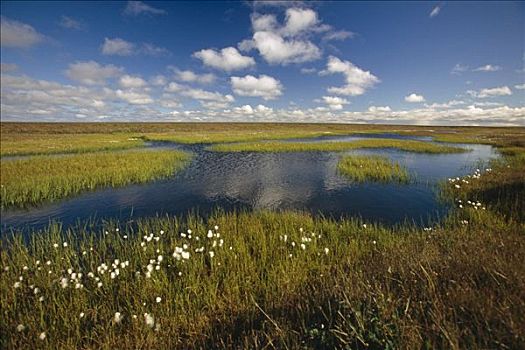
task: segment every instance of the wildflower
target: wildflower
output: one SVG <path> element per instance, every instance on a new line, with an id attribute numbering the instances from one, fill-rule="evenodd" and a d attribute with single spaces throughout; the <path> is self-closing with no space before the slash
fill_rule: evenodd
<path id="1" fill-rule="evenodd" d="M 211 251 L 209 252 L 210 258 L 213 258 L 215 254 L 213 251 Z"/>
<path id="2" fill-rule="evenodd" d="M 325 254 L 328 254 L 329 252 L 329 248 L 325 248 L 324 250 Z"/>
<path id="3" fill-rule="evenodd" d="M 374 239 L 372 243 L 375 245 L 377 244 L 375 243 L 377 243 Z"/>
<path id="4" fill-rule="evenodd" d="M 23 332 L 21 331 L 25 330 L 26 327 L 22 324 L 19 324 L 16 329 L 17 329 L 18 332 Z"/>
<path id="5" fill-rule="evenodd" d="M 190 253 L 188 252 L 182 252 L 181 254 L 182 258 L 187 260 L 188 259 L 190 258 Z"/>
<path id="6" fill-rule="evenodd" d="M 144 313 L 145 322 L 148 327 L 153 328 L 154 324 L 155 324 L 154 317 L 151 315 L 147 313 Z"/>
<path id="7" fill-rule="evenodd" d="M 34 292 L 35 295 L 39 293 L 40 289 L 39 291 L 39 288 L 34 288 L 33 292 Z"/>
<path id="8" fill-rule="evenodd" d="M 124 235 L 123 238 L 126 239 L 129 237 L 126 235 Z"/>
<path id="9" fill-rule="evenodd" d="M 41 340 L 45 340 L 46 338 L 46 334 L 45 332 L 41 332 L 39 336 L 40 341 Z"/>
<path id="10" fill-rule="evenodd" d="M 305 244 L 303 243 L 300 245 L 301 249 L 305 250 L 306 248 Z"/>
<path id="11" fill-rule="evenodd" d="M 82 311 L 79 316 L 81 318 L 83 318 L 85 315 L 84 311 L 83 313 Z"/>
<path id="12" fill-rule="evenodd" d="M 63 244 L 63 247 L 67 247 L 68 245 L 67 241 L 66 243 L 65 241 Z"/>
<path id="13" fill-rule="evenodd" d="M 60 280 L 60 284 L 63 289 L 67 288 L 68 286 L 68 280 L 67 278 L 63 278 Z"/>
<path id="14" fill-rule="evenodd" d="M 56 243 L 54 243 L 53 246 L 54 248 L 58 248 L 58 244 Z"/>
<path id="15" fill-rule="evenodd" d="M 115 323 L 120 323 L 123 318 L 123 317 L 120 312 L 116 312 L 113 319 Z"/>
<path id="16" fill-rule="evenodd" d="M 97 285 L 98 288 L 101 288 L 103 284 L 101 283 L 103 282 L 98 282 Z"/>
<path id="17" fill-rule="evenodd" d="M 13 286 L 15 289 L 20 287 L 20 282 L 15 282 Z"/>
<path id="18" fill-rule="evenodd" d="M 207 234 L 207 238 L 212 238 L 213 237 L 213 233 L 210 229 Z"/>
<path id="19" fill-rule="evenodd" d="M 42 295 L 40 298 L 39 296 L 39 301 L 42 302 L 44 301 L 44 297 Z"/>
<path id="20" fill-rule="evenodd" d="M 24 266 L 23 269 L 24 271 L 28 270 L 28 266 Z"/>
<path id="21" fill-rule="evenodd" d="M 9 266 L 5 266 L 4 269 L 4 271 L 7 271 L 5 272 L 9 271 Z"/>
<path id="22" fill-rule="evenodd" d="M 367 227 L 367 225 L 366 224 L 361 225 L 364 226 L 362 227 L 366 229 Z"/>
<path id="23" fill-rule="evenodd" d="M 157 258 L 157 259 L 159 263 L 163 261 L 163 256 L 161 255 L 160 254 Z"/>
<path id="24" fill-rule="evenodd" d="M 160 234 L 163 235 L 164 233 L 164 231 L 162 230 L 160 230 Z"/>
<path id="25" fill-rule="evenodd" d="M 192 232 L 191 228 L 190 230 L 189 228 L 187 231 L 188 234 L 191 234 Z"/>
<path id="26" fill-rule="evenodd" d="M 220 229 L 219 228 L 219 226 L 215 225 L 214 228 L 216 230 Z"/>
<path id="27" fill-rule="evenodd" d="M 156 297 L 156 302 L 159 303 L 162 301 L 161 297 Z"/>
<path id="28" fill-rule="evenodd" d="M 46 260 L 46 265 L 49 265 L 47 266 L 51 265 L 51 261 L 49 259 L 47 262 Z"/>

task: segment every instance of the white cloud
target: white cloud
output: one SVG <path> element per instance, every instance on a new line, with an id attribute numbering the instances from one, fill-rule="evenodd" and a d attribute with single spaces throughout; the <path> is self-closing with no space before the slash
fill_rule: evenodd
<path id="1" fill-rule="evenodd" d="M 87 85 L 104 85 L 107 79 L 117 77 L 121 75 L 123 71 L 123 69 L 110 64 L 105 66 L 93 61 L 88 61 L 84 62 L 77 62 L 69 65 L 69 66 L 65 73 L 71 79 Z"/>
<path id="2" fill-rule="evenodd" d="M 255 65 L 255 61 L 252 57 L 244 56 L 234 47 L 228 47 L 218 51 L 211 49 L 204 49 L 194 53 L 193 56 L 203 61 L 203 64 L 220 70 L 231 71 L 244 69 Z"/>
<path id="3" fill-rule="evenodd" d="M 318 71 L 314 68 L 301 68 L 300 71 L 302 74 L 312 74 L 317 72 Z"/>
<path id="4" fill-rule="evenodd" d="M 170 54 L 169 50 L 165 48 L 156 46 L 150 43 L 143 43 L 140 45 L 130 42 L 120 38 L 108 39 L 110 38 L 105 38 L 103 45 L 101 46 L 102 54 L 107 55 L 128 56 L 141 54 L 149 56 L 166 56 Z"/>
<path id="5" fill-rule="evenodd" d="M 431 108 L 435 108 L 439 109 L 444 108 L 450 108 L 454 106 L 467 104 L 463 101 L 459 100 L 450 100 L 450 101 L 443 103 L 434 103 L 429 105 L 425 104 L 426 107 Z"/>
<path id="6" fill-rule="evenodd" d="M 368 108 L 368 112 L 374 113 L 381 112 L 390 112 L 391 110 L 392 109 L 388 106 L 371 106 Z"/>
<path id="7" fill-rule="evenodd" d="M 116 95 L 123 100 L 126 101 L 131 104 L 135 104 L 140 105 L 145 104 L 149 104 L 153 102 L 153 99 L 147 94 L 140 92 L 129 90 L 125 90 L 125 91 L 118 89 L 120 90 L 116 90 Z"/>
<path id="8" fill-rule="evenodd" d="M 80 30 L 84 30 L 86 29 L 86 25 L 82 22 L 71 17 L 63 15 L 60 20 L 58 24 L 62 27 L 67 29 Z"/>
<path id="9" fill-rule="evenodd" d="M 145 80 L 141 78 L 136 76 L 125 75 L 121 77 L 119 81 L 119 85 L 123 88 L 138 88 L 145 87 L 147 84 Z"/>
<path id="10" fill-rule="evenodd" d="M 187 88 L 187 87 L 179 91 L 180 95 L 187 97 L 197 100 L 206 108 L 211 109 L 215 109 L 226 108 L 230 103 L 236 101 L 232 95 L 223 95 L 217 92 L 212 92 L 200 89 Z"/>
<path id="11" fill-rule="evenodd" d="M 166 11 L 161 9 L 155 8 L 140 1 L 128 1 L 128 2 L 125 9 L 124 10 L 124 14 L 132 16 L 135 16 L 143 14 L 152 15 L 162 15 L 167 13 Z"/>
<path id="12" fill-rule="evenodd" d="M 247 75 L 244 77 L 232 77 L 230 78 L 232 89 L 235 94 L 242 96 L 261 97 L 265 100 L 275 99 L 282 94 L 282 85 L 278 79 L 265 75 L 260 75 L 258 78 L 251 75 Z"/>
<path id="13" fill-rule="evenodd" d="M 209 84 L 213 83 L 216 79 L 215 75 L 210 73 L 204 74 L 198 74 L 190 70 L 180 70 L 174 67 L 170 67 L 173 71 L 177 80 L 185 82 L 194 82 L 202 84 Z"/>
<path id="14" fill-rule="evenodd" d="M 150 83 L 155 86 L 163 86 L 167 84 L 167 80 L 165 76 L 161 75 L 156 75 L 150 79 Z"/>
<path id="15" fill-rule="evenodd" d="M 130 55 L 134 54 L 135 48 L 135 44 L 127 41 L 120 38 L 108 39 L 110 38 L 105 38 L 104 42 L 101 48 L 103 54 L 106 55 L 131 56 Z"/>
<path id="16" fill-rule="evenodd" d="M 491 72 L 498 71 L 502 69 L 500 66 L 488 64 L 487 65 L 481 66 L 475 69 L 472 70 L 474 71 L 487 72 Z"/>
<path id="17" fill-rule="evenodd" d="M 10 63 L 6 63 L 2 62 L 1 64 L 0 62 L 1 72 L 2 73 L 7 73 L 16 71 L 18 68 L 19 67 L 15 64 Z"/>
<path id="18" fill-rule="evenodd" d="M 253 49 L 257 49 L 260 55 L 270 64 L 280 64 L 284 65 L 292 63 L 300 63 L 315 60 L 321 58 L 321 50 L 307 38 L 311 34 L 331 30 L 330 26 L 321 24 L 316 12 L 310 9 L 296 8 L 287 8 L 284 26 L 280 25 L 274 15 L 263 15 L 256 13 L 251 16 L 252 26 L 254 32 L 252 39 L 243 41 L 239 44 L 239 48 L 244 51 Z"/>
<path id="19" fill-rule="evenodd" d="M 435 6 L 432 10 L 429 15 L 430 18 L 432 18 L 436 16 L 440 13 L 441 9 L 441 6 L 439 5 L 437 6 Z"/>
<path id="20" fill-rule="evenodd" d="M 364 94 L 366 90 L 374 86 L 375 84 L 381 81 L 369 71 L 365 71 L 356 66 L 351 61 L 343 61 L 336 57 L 330 56 L 327 63 L 327 68 L 319 73 L 322 75 L 340 73 L 344 75 L 346 84 L 341 87 L 332 87 L 328 88 L 328 92 L 339 95 L 357 96 Z"/>
<path id="21" fill-rule="evenodd" d="M 45 37 L 34 29 L 32 26 L 15 20 L 11 20 L 3 16 L 0 19 L 0 38 L 1 46 L 19 48 L 29 48 L 43 41 Z"/>
<path id="22" fill-rule="evenodd" d="M 322 98 L 324 103 L 332 110 L 342 110 L 344 106 L 345 105 L 350 103 L 349 101 L 344 98 L 332 96 L 323 96 Z"/>
<path id="23" fill-rule="evenodd" d="M 425 98 L 421 95 L 419 95 L 415 93 L 411 93 L 411 94 L 405 97 L 404 99 L 406 102 L 415 103 L 424 102 L 425 100 Z"/>
<path id="24" fill-rule="evenodd" d="M 451 73 L 452 74 L 457 75 L 461 75 L 461 74 L 469 69 L 468 65 L 465 65 L 458 63 L 452 68 Z"/>
<path id="25" fill-rule="evenodd" d="M 514 87 L 519 90 L 525 90 L 525 82 L 524 84 L 516 85 Z"/>
<path id="26" fill-rule="evenodd" d="M 499 87 L 482 89 L 478 92 L 479 91 L 468 90 L 467 93 L 473 97 L 481 98 L 485 98 L 499 96 L 503 96 L 512 95 L 512 93 L 511 89 L 507 86 L 501 86 L 503 87 Z"/>
<path id="27" fill-rule="evenodd" d="M 345 40 L 349 38 L 351 39 L 355 37 L 356 33 L 349 31 L 341 30 L 339 31 L 335 31 L 328 33 L 327 34 L 323 36 L 323 40 L 330 41 L 335 40 L 340 41 Z"/>
<path id="28" fill-rule="evenodd" d="M 165 90 L 169 92 L 178 92 L 184 89 L 185 88 L 184 86 L 179 84 L 175 82 L 170 82 L 172 83 L 169 83 Z"/>

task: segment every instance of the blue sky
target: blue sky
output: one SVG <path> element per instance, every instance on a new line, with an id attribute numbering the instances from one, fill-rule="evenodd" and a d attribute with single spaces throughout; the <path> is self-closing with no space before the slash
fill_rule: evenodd
<path id="1" fill-rule="evenodd" d="M 520 2 L 135 2 L 18 2 L 2 1 L 1 5 L 2 121 L 258 121 L 376 123 L 464 125 L 525 125 L 524 49 L 525 45 L 525 4 Z"/>

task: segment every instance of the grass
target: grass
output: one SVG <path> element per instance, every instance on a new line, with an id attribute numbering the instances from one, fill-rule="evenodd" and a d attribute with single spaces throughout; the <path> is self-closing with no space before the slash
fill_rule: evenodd
<path id="1" fill-rule="evenodd" d="M 157 151 L 131 150 L 130 151 L 88 153 L 80 155 L 48 156 L 36 156 L 25 159 L 6 161 L 0 162 L 1 178 L 1 208 L 15 206 L 20 207 L 39 203 L 45 201 L 53 201 L 88 190 L 105 186 L 121 186 L 132 183 L 140 183 L 159 178 L 169 176 L 182 167 L 188 155 L 179 151 Z"/>
<path id="2" fill-rule="evenodd" d="M 139 147 L 144 145 L 144 140 L 133 136 L 132 134 L 45 134 L 3 133 L 2 131 L 0 156 L 16 156 L 46 154 L 71 153 L 81 153 L 97 151 L 115 150 L 119 150 Z"/>
<path id="3" fill-rule="evenodd" d="M 299 142 L 261 142 L 211 145 L 209 149 L 213 151 L 226 152 L 302 152 L 325 151 L 337 152 L 355 149 L 368 148 L 392 148 L 412 152 L 437 154 L 438 153 L 455 153 L 466 152 L 467 150 L 462 148 L 436 144 L 420 141 L 376 138 L 346 142 L 321 142 L 317 143 Z"/>
<path id="4" fill-rule="evenodd" d="M 377 156 L 363 156 L 349 155 L 341 158 L 338 164 L 338 171 L 344 176 L 354 182 L 365 182 L 369 181 L 378 182 L 388 182 L 409 183 L 410 177 L 408 170 L 396 162 L 391 161 L 387 157 Z"/>

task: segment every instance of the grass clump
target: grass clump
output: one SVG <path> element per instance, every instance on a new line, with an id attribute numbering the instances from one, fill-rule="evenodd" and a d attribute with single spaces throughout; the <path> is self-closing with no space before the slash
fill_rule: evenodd
<path id="1" fill-rule="evenodd" d="M 261 142 L 211 145 L 209 150 L 223 152 L 301 152 L 324 151 L 337 152 L 355 149 L 374 148 L 389 148 L 398 149 L 404 151 L 435 154 L 442 153 L 457 153 L 466 152 L 467 150 L 463 148 L 436 144 L 420 141 L 374 138 L 376 139 L 367 139 L 348 142 L 318 142 L 314 143 L 302 142 Z"/>
<path id="2" fill-rule="evenodd" d="M 182 167 L 188 157 L 186 153 L 178 151 L 159 151 L 129 150 L 131 151 L 90 153 L 79 155 L 49 156 L 36 156 L 25 159 L 6 161 L 0 162 L 1 178 L 1 208 L 15 206 L 20 207 L 39 203 L 45 201 L 52 201 L 87 190 L 105 186 L 121 186 L 132 183 L 140 183 L 159 178 L 169 176 Z"/>
<path id="3" fill-rule="evenodd" d="M 143 146 L 145 142 L 141 139 L 129 134 L 47 134 L 2 133 L 0 140 L 1 149 L 0 156 L 10 156 L 33 155 L 47 154 L 70 153 L 80 153 L 109 150 L 120 150 Z"/>
<path id="4" fill-rule="evenodd" d="M 369 181 L 380 182 L 389 182 L 408 183 L 411 178 L 407 169 L 396 162 L 391 161 L 387 157 L 377 156 L 363 156 L 349 155 L 341 158 L 338 164 L 338 171 L 347 178 L 356 182 L 365 182 Z"/>

